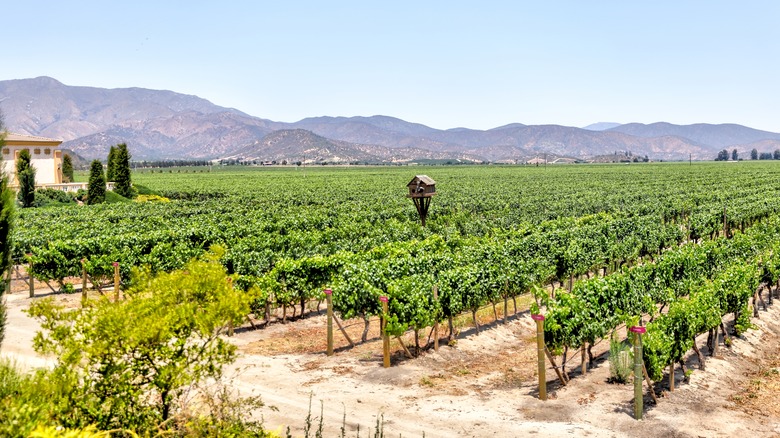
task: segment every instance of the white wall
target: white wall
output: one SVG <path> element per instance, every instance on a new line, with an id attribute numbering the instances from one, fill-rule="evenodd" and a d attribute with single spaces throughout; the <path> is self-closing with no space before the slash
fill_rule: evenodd
<path id="1" fill-rule="evenodd" d="M 27 148 L 31 154 L 31 164 L 36 170 L 35 180 L 36 185 L 55 184 L 61 182 L 61 160 L 57 155 L 61 153 L 59 148 L 48 146 L 10 146 L 6 145 L 2 152 L 8 150 L 8 154 L 2 153 L 4 171 L 9 177 L 9 183 L 16 186 L 15 173 L 15 164 L 14 159 L 16 152 Z M 45 154 L 46 150 L 48 150 L 49 154 Z"/>

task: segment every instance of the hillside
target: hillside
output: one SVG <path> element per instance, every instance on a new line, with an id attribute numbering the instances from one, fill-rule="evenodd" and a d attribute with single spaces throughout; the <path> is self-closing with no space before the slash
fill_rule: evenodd
<path id="1" fill-rule="evenodd" d="M 414 148 L 389 148 L 381 146 L 366 144 L 358 144 L 337 140 L 332 140 L 303 129 L 277 130 L 250 145 L 243 147 L 227 158 L 233 158 L 245 160 L 275 161 L 292 163 L 296 162 L 317 163 L 327 162 L 332 163 L 391 163 L 408 162 L 416 160 L 457 160 L 473 162 L 482 161 L 479 157 L 466 154 L 435 152 Z"/>
<path id="2" fill-rule="evenodd" d="M 694 143 L 714 149 L 748 144 L 764 140 L 780 140 L 780 133 L 775 133 L 758 130 L 735 124 L 707 124 L 677 125 L 660 122 L 651 124 L 630 123 L 611 128 L 608 132 L 618 132 L 634 136 L 646 138 L 653 138 L 665 136 L 674 136 L 687 139 Z"/>
<path id="3" fill-rule="evenodd" d="M 716 125 L 700 124 L 682 126 L 665 123 L 619 125 L 610 123 L 599 123 L 580 128 L 555 125 L 527 125 L 515 123 L 486 130 L 463 128 L 441 130 L 391 117 L 378 115 L 369 117 L 312 117 L 292 123 L 277 122 L 249 115 L 235 109 L 218 106 L 202 98 L 168 91 L 136 88 L 108 89 L 65 85 L 52 78 L 40 78 L 0 81 L 0 109 L 11 132 L 62 139 L 64 148 L 70 149 L 87 159 L 104 159 L 110 146 L 122 142 L 129 143 L 134 159 L 219 159 L 245 156 L 261 159 L 288 159 L 298 151 L 311 150 L 306 160 L 334 162 L 408 162 L 418 160 L 451 160 L 521 162 L 542 155 L 582 159 L 619 153 L 628 153 L 657 160 L 713 159 L 719 150 L 736 148 L 742 154 L 755 147 L 761 152 L 773 152 L 780 143 L 780 134 L 733 124 Z M 285 132 L 269 137 L 273 132 L 303 130 L 314 135 Z"/>
<path id="4" fill-rule="evenodd" d="M 134 159 L 189 158 L 215 157 L 273 131 L 272 122 L 249 116 L 237 110 L 217 106 L 202 98 L 166 91 L 135 88 L 113 89 L 67 86 L 51 78 L 41 77 L 33 79 L 0 81 L 0 103 L 6 124 L 10 131 L 65 140 L 62 148 L 71 149 L 88 159 L 104 158 L 110 146 L 120 142 L 129 143 Z"/>

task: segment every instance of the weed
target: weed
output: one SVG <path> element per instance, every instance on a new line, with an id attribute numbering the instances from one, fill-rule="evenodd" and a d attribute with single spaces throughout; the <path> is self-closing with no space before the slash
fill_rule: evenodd
<path id="1" fill-rule="evenodd" d="M 633 354 L 630 347 L 618 340 L 614 331 L 610 340 L 610 352 L 609 356 L 610 370 L 610 383 L 627 383 L 629 378 L 632 374 L 633 362 Z"/>
<path id="2" fill-rule="evenodd" d="M 467 375 L 471 374 L 471 371 L 467 368 L 462 368 L 455 371 L 460 375 Z"/>

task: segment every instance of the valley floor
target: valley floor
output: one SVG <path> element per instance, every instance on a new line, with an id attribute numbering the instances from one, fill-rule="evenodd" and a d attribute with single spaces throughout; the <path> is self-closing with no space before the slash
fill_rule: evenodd
<path id="1" fill-rule="evenodd" d="M 447 437 L 538 436 L 659 437 L 780 436 L 780 411 L 773 404 L 780 392 L 780 362 L 780 305 L 775 305 L 753 322 L 758 328 L 735 340 L 730 348 L 721 346 L 719 358 L 707 358 L 706 371 L 699 370 L 697 358 L 689 356 L 690 383 L 682 383 L 682 373 L 678 370 L 676 390 L 668 393 L 666 379 L 655 386 L 662 395 L 657 406 L 646 400 L 644 421 L 633 419 L 633 386 L 608 384 L 609 364 L 606 358 L 607 340 L 594 347 L 598 357 L 595 368 L 580 376 L 578 355 L 569 361 L 570 384 L 560 387 L 551 368 L 547 371 L 550 400 L 543 402 L 537 399 L 535 327 L 527 312 L 508 317 L 507 323 L 483 323 L 479 334 L 464 324 L 452 346 L 442 345 L 439 351 L 428 350 L 415 359 L 405 358 L 397 341 L 393 341 L 393 367 L 383 368 L 378 323 L 373 320 L 368 342 L 350 348 L 338 330 L 335 334 L 337 352 L 332 358 L 325 355 L 325 315 L 313 314 L 304 319 L 257 330 L 239 328 L 231 339 L 240 349 L 239 360 L 226 371 L 225 382 L 243 395 L 259 395 L 267 406 L 254 413 L 271 429 L 290 427 L 294 436 L 301 436 L 309 411 L 316 431 L 321 410 L 324 416 L 324 436 L 340 436 L 345 417 L 346 436 L 368 436 L 381 415 L 387 436 L 421 437 Z M 39 325 L 23 313 L 31 301 L 23 290 L 7 295 L 9 317 L 1 357 L 12 357 L 24 367 L 44 366 L 51 362 L 32 351 L 32 339 Z M 363 321 L 346 321 L 351 338 L 360 339 Z M 67 295 L 55 294 L 54 299 L 76 307 L 81 294 Z M 406 345 L 415 343 L 407 334 Z M 701 347 L 707 336 L 698 338 Z"/>

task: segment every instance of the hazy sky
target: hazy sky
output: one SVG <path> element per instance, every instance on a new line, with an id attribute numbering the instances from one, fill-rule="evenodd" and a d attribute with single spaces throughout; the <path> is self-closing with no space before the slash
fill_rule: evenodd
<path id="1" fill-rule="evenodd" d="M 460 127 L 486 129 L 510 123 L 582 126 L 595 122 L 739 123 L 780 133 L 780 2 L 774 1 L 424 1 L 171 1 L 24 1 L 3 4 L 0 44 L 3 53 L 0 80 L 50 76 L 66 84 L 112 88 L 137 87 L 168 90 L 201 96 L 219 105 L 233 107 L 259 117 L 289 122 L 312 116 L 388 115 L 442 129 Z"/>

